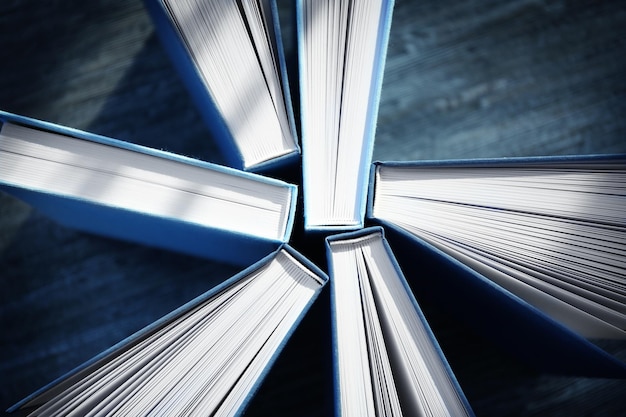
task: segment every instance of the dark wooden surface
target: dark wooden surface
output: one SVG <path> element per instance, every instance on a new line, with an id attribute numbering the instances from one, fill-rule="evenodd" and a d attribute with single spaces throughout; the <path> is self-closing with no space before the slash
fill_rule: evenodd
<path id="1" fill-rule="evenodd" d="M 396 1 L 381 103 L 374 158 L 399 160 L 626 152 L 626 8 L 618 1 Z M 7 195 L 0 194 L 0 405 L 2 409 L 236 272 L 236 268 L 65 229 Z M 0 108 L 5 110 L 215 162 L 222 160 L 154 33 L 153 28 L 140 0 L 72 1 L 3 0 L 0 4 Z M 433 311 L 431 324 L 477 416 L 596 415 L 617 416 L 626 414 L 626 386 L 624 381 L 544 375 L 511 358 L 440 312 Z M 328 374 L 327 300 L 325 295 L 300 329 L 250 407 L 251 415 L 328 415 L 331 380 Z M 319 238 L 297 241 L 302 252 L 319 253 Z M 626 361 L 626 345 L 621 341 L 601 344 Z M 285 23 L 290 23 L 291 2 L 283 1 Z M 293 47 L 292 28 L 285 24 L 286 44 Z"/>

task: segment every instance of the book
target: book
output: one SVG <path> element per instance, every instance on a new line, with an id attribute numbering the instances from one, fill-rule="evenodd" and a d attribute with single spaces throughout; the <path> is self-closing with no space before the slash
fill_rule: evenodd
<path id="1" fill-rule="evenodd" d="M 463 312 L 463 316 L 541 368 L 564 373 L 599 375 L 626 375 L 626 366 L 591 343 L 594 339 L 623 339 L 626 335 L 626 286 L 624 282 L 626 243 L 626 158 L 622 155 L 519 158 L 483 160 L 409 162 L 405 163 L 383 162 L 374 164 L 368 216 L 402 236 L 398 246 L 409 245 L 414 255 L 428 256 L 430 272 L 422 284 L 448 307 Z"/>
<path id="2" fill-rule="evenodd" d="M 183 415 L 240 415 L 285 345 L 291 334 L 319 294 L 327 281 L 326 275 L 286 244 L 278 250 L 202 295 L 184 305 L 14 405 L 9 411 L 22 411 L 31 416 L 82 415 L 97 413 L 101 415 Z"/>
<path id="3" fill-rule="evenodd" d="M 297 187 L 280 181 L 212 164 L 13 114 L 0 111 L 0 188 L 30 204 L 64 225 L 88 232 L 131 241 L 202 257 L 247 266 L 263 257 L 290 239 L 297 194 Z"/>
<path id="4" fill-rule="evenodd" d="M 327 238 L 327 243 L 331 296 L 336 396 L 335 404 L 337 416 L 401 415 L 472 416 L 472 411 L 397 263 L 380 227 L 370 227 L 359 231 L 334 235 Z"/>
<path id="5" fill-rule="evenodd" d="M 213 2 L 199 0 L 183 1 L 159 0 L 145 0 L 146 7 L 152 18 L 158 35 L 182 78 L 229 166 L 250 171 L 260 171 L 299 161 L 300 151 L 297 139 L 277 8 L 274 0 L 242 1 L 233 0 Z"/>
<path id="6" fill-rule="evenodd" d="M 296 5 L 299 66 L 304 211 L 305 228 L 312 230 L 336 230 L 357 229 L 363 226 L 374 136 L 388 40 L 394 2 L 390 0 L 358 1 L 299 0 Z"/>

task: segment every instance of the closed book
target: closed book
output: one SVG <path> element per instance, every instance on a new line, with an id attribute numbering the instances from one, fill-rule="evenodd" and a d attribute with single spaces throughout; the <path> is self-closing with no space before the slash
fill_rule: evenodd
<path id="1" fill-rule="evenodd" d="M 626 272 L 623 255 L 626 248 L 626 226 L 623 208 L 626 203 L 626 159 L 620 155 L 548 157 L 456 161 L 382 162 L 374 164 L 368 217 L 386 226 L 403 260 L 421 256 L 429 260 L 412 283 L 430 294 L 443 307 L 457 312 L 475 328 L 540 369 L 559 373 L 595 376 L 625 376 L 626 365 L 595 345 L 593 340 L 622 339 L 626 336 L 625 290 L 623 278 Z"/>
<path id="2" fill-rule="evenodd" d="M 156 31 L 216 142 L 220 147 L 229 166 L 248 171 L 262 171 L 299 162 L 300 150 L 297 139 L 277 8 L 274 0 L 266 0 L 255 2 L 238 2 L 233 0 L 212 2 L 197 0 L 186 2 L 166 0 L 145 0 L 145 5 L 153 20 Z"/>
<path id="3" fill-rule="evenodd" d="M 62 224 L 95 234 L 122 239 L 212 259 L 246 266 L 260 259 L 289 239 L 293 223 L 297 188 L 284 182 L 117 140 L 1 111 L 0 152 L 0 184 L 3 190 L 25 201 Z"/>
<path id="4" fill-rule="evenodd" d="M 363 227 L 367 196 L 367 190 L 387 47 L 394 3 L 392 0 L 356 1 L 300 0 L 296 3 L 300 91 L 304 215 L 305 229 L 323 231 L 359 229 Z"/>
<path id="5" fill-rule="evenodd" d="M 241 415 L 295 329 L 319 294 L 327 280 L 326 275 L 285 244 L 275 252 L 119 343 L 14 405 L 9 411 L 19 411 L 32 416 L 100 413 L 108 415 L 142 415 L 148 413 L 161 415 Z"/>
<path id="6" fill-rule="evenodd" d="M 337 416 L 399 416 L 404 415 L 473 416 L 473 412 L 443 354 L 385 238 L 383 228 L 371 227 L 359 231 L 334 235 L 327 238 L 327 243 L 331 296 L 331 307 L 335 380 L 335 407 Z"/>

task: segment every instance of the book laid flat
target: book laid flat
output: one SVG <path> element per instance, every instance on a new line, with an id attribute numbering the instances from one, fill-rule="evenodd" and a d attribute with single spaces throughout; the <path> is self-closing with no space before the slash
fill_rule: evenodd
<path id="1" fill-rule="evenodd" d="M 189 0 L 145 0 L 145 4 L 153 19 L 155 27 L 214 138 L 220 146 L 229 165 L 239 169 L 257 171 L 299 160 L 300 151 L 298 146 L 277 10 L 274 0 L 241 1 L 237 0 L 217 1 Z"/>
<path id="2" fill-rule="evenodd" d="M 301 108 L 301 123 L 305 228 L 312 230 L 337 229 L 357 229 L 363 226 L 368 183 L 380 93 L 394 1 L 388 0 L 366 1 L 362 0 L 338 1 L 298 0 L 297 5 L 297 31 Z"/>
<path id="3" fill-rule="evenodd" d="M 111 348 L 13 406 L 9 411 L 26 411 L 32 416 L 87 415 L 127 416 L 146 415 L 230 416 L 241 414 L 291 335 L 327 282 L 327 276 L 286 244 L 278 250 L 211 290 Z"/>
<path id="4" fill-rule="evenodd" d="M 336 415 L 341 416 L 471 416 L 473 413 L 419 307 L 385 239 L 382 227 L 373 227 L 327 237 L 335 361 Z"/>
<path id="5" fill-rule="evenodd" d="M 404 243 L 412 241 L 415 252 L 431 254 L 432 275 L 428 286 L 452 307 L 461 309 L 487 327 L 492 323 L 499 323 L 489 330 L 503 340 L 509 339 L 523 355 L 541 362 L 550 370 L 569 373 L 626 375 L 626 366 L 589 342 L 595 339 L 624 339 L 626 335 L 626 200 L 626 157 L 618 155 L 460 161 L 397 163 L 374 163 L 369 217 L 398 231 Z"/>
<path id="6" fill-rule="evenodd" d="M 62 224 L 88 232 L 246 266 L 262 258 L 289 239 L 293 223 L 297 190 L 294 185 L 196 160 L 0 111 L 0 189 L 25 201 Z"/>

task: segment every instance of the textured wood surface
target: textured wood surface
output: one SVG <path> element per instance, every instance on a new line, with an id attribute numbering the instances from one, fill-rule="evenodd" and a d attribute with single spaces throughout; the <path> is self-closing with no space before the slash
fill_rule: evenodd
<path id="1" fill-rule="evenodd" d="M 626 8 L 618 1 L 407 1 L 397 0 L 385 72 L 374 158 L 402 160 L 626 152 Z M 55 224 L 26 205 L 0 193 L 0 405 L 2 409 L 236 272 L 233 267 L 77 232 Z M 153 28 L 140 0 L 63 1 L 5 0 L 0 3 L 0 108 L 5 110 L 215 162 L 222 160 L 154 33 Z M 594 415 L 617 416 L 626 414 L 626 385 L 623 381 L 543 375 L 516 361 L 439 311 L 425 312 L 473 408 L 478 416 Z M 250 407 L 249 415 L 329 415 L 332 384 L 329 362 L 327 299 L 325 295 L 298 332 Z M 287 45 L 293 47 L 291 1 L 280 1 Z M 297 247 L 306 253 L 319 253 L 320 239 L 298 239 Z M 602 345 L 626 360 L 626 344 L 607 341 Z"/>

